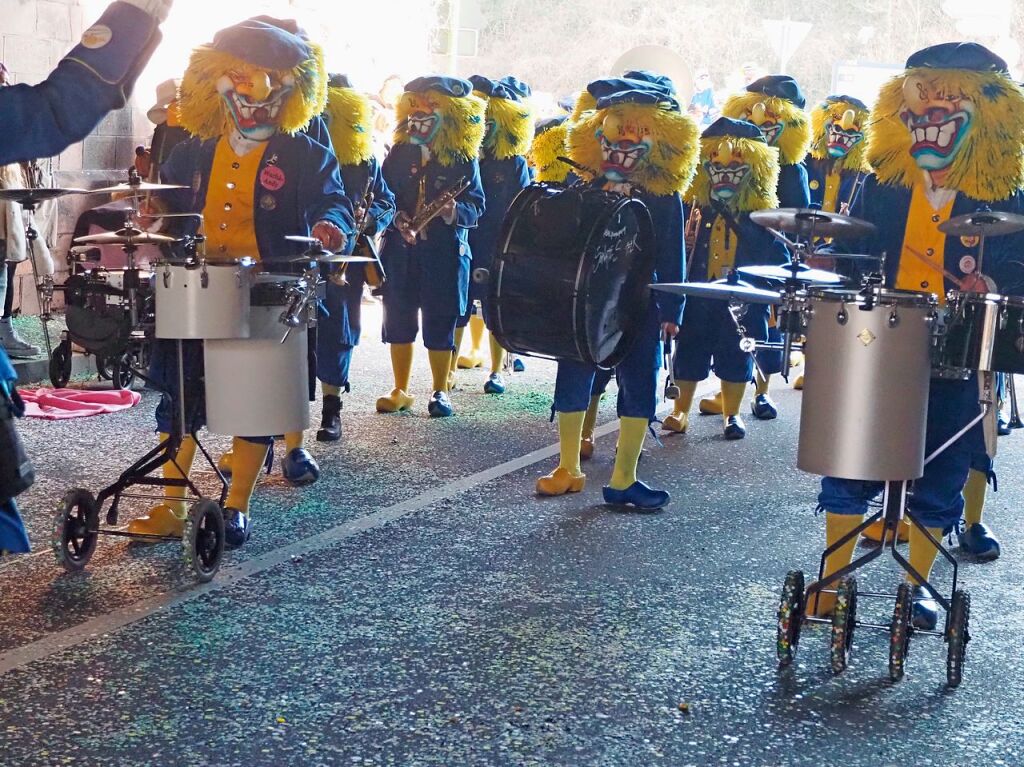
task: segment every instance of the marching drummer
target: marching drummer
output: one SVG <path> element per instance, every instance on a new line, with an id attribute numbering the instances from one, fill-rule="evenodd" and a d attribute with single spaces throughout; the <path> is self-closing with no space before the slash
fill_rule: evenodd
<path id="1" fill-rule="evenodd" d="M 761 130 L 750 122 L 721 117 L 705 130 L 701 138 L 701 163 L 688 199 L 692 206 L 690 213 L 699 223 L 689 269 L 689 281 L 713 281 L 727 276 L 738 267 L 786 262 L 788 251 L 767 230 L 749 220 L 750 212 L 778 207 L 777 193 L 779 149 L 769 146 Z M 663 429 L 683 434 L 688 428 L 688 415 L 698 383 L 707 378 L 712 368 L 721 382 L 722 412 L 726 440 L 741 440 L 747 432 L 739 411 L 745 389 L 754 372 L 754 356 L 740 348 L 739 334 L 725 301 L 690 298 L 677 342 L 672 375 L 678 390 L 672 414 L 663 420 Z M 764 308 L 748 305 L 741 320 L 747 336 L 761 341 L 767 337 L 767 313 Z"/>
<path id="2" fill-rule="evenodd" d="M 685 274 L 681 193 L 691 184 L 698 154 L 698 133 L 694 120 L 680 111 L 678 102 L 663 89 L 641 81 L 623 79 L 593 82 L 587 89 L 597 96 L 596 109 L 571 127 L 568 138 L 569 157 L 584 168 L 600 169 L 595 185 L 641 199 L 650 211 L 656 237 L 656 265 L 650 281 L 680 282 Z M 652 509 L 668 505 L 670 494 L 637 480 L 637 468 L 646 432 L 654 418 L 663 335 L 675 336 L 682 316 L 682 298 L 658 293 L 652 300 L 637 337 L 623 361 L 616 368 L 620 430 L 613 474 L 602 494 L 606 503 Z M 553 408 L 558 417 L 560 456 L 558 468 L 536 482 L 539 495 L 553 496 L 582 491 L 586 480 L 579 463 L 583 424 L 594 386 L 596 367 L 579 362 L 559 360 Z"/>
<path id="3" fill-rule="evenodd" d="M 178 107 L 179 123 L 194 136 L 174 149 L 163 168 L 164 182 L 186 185 L 188 189 L 165 196 L 173 211 L 202 212 L 205 220 L 207 257 L 212 261 L 253 257 L 267 265 L 294 257 L 284 236 L 311 234 L 330 250 L 342 250 L 353 229 L 352 208 L 342 186 L 337 161 L 331 151 L 299 132 L 325 105 L 327 78 L 318 63 L 322 58 L 317 46 L 300 35 L 295 23 L 258 16 L 217 32 L 212 43 L 196 48 L 183 78 Z M 232 483 L 225 505 L 226 543 L 240 547 L 250 536 L 249 501 L 273 438 L 235 436 L 231 452 Z M 162 535 L 180 534 L 183 524 L 182 487 L 166 487 L 167 500 L 130 524 L 129 532 Z M 297 485 L 315 480 L 320 470 L 302 444 L 302 431 L 285 435 L 287 452 L 281 467 L 286 478 Z M 153 352 L 152 375 L 172 390 L 177 389 L 175 344 L 157 341 Z M 190 344 L 186 351 L 186 404 L 203 402 L 201 344 Z M 175 461 L 164 466 L 165 477 L 179 479 L 189 473 L 195 453 L 195 441 L 185 438 Z M 157 410 L 158 429 L 165 439 L 170 431 L 171 403 L 164 398 Z M 189 427 L 197 430 L 203 422 L 202 408 L 196 407 Z M 285 370 L 280 375 L 301 374 Z"/>
<path id="4" fill-rule="evenodd" d="M 506 82 L 475 75 L 470 78 L 476 95 L 487 102 L 486 127 L 479 164 L 487 206 L 469 237 L 474 269 L 489 268 L 506 212 L 513 199 L 530 181 L 525 155 L 533 138 L 533 119 L 531 110 L 518 91 Z M 469 369 L 479 367 L 483 362 L 484 319 L 481 312 L 485 291 L 484 284 L 471 280 L 469 292 L 470 310 L 459 319 L 455 338 L 457 367 Z M 491 370 L 483 391 L 492 394 L 502 394 L 505 390 L 505 382 L 501 374 L 506 353 L 491 335 L 490 345 Z M 468 324 L 472 345 L 465 356 L 458 355 L 463 333 Z"/>
<path id="5" fill-rule="evenodd" d="M 428 350 L 433 392 L 427 408 L 430 417 L 446 417 L 454 413 L 448 391 L 457 320 L 467 312 L 471 257 L 467 230 L 476 226 L 485 206 L 477 156 L 483 139 L 485 103 L 472 94 L 472 84 L 463 79 L 428 75 L 408 82 L 397 107 L 398 125 L 394 135 L 395 144 L 383 164 L 384 178 L 396 197 L 398 213 L 385 237 L 382 258 L 389 279 L 383 295 L 384 309 L 383 340 L 389 345 L 394 379 L 393 389 L 375 402 L 378 413 L 393 413 L 411 409 L 415 399 L 409 394 L 414 343 L 422 325 L 423 344 Z"/>
<path id="6" fill-rule="evenodd" d="M 895 288 L 936 294 L 942 303 L 948 290 L 1020 293 L 1024 287 L 1019 259 L 1021 237 L 986 238 L 982 265 L 979 237 L 947 236 L 938 228 L 950 219 L 982 208 L 1019 213 L 1022 207 L 1024 136 L 1024 92 L 1010 77 L 1004 60 L 975 43 L 948 43 L 925 48 L 908 58 L 905 71 L 884 86 L 869 119 L 868 160 L 876 174 L 868 179 L 853 214 L 875 224 L 878 230 L 862 252 L 885 255 L 885 284 Z M 923 477 L 915 482 L 908 509 L 936 540 L 955 528 L 964 510 L 963 487 L 969 494 L 983 487 L 988 475 L 984 430 L 980 422 L 926 464 Z M 979 415 L 979 376 L 965 380 L 932 377 L 929 392 L 925 453 L 931 454 Z M 826 542 L 835 543 L 859 524 L 870 500 L 879 492 L 882 484 L 824 477 L 818 503 L 826 512 Z M 967 551 L 983 555 L 999 544 L 981 520 L 980 504 L 976 505 L 960 542 Z M 916 526 L 911 526 L 909 561 L 926 581 L 938 550 Z M 913 620 L 917 628 L 934 629 L 939 607 L 911 575 L 907 577 L 916 586 Z M 826 558 L 825 575 L 833 573 L 852 560 L 854 539 Z M 819 615 L 831 611 L 835 598 L 823 593 L 816 608 Z"/>
<path id="7" fill-rule="evenodd" d="M 372 108 L 369 98 L 353 88 L 345 75 L 333 75 L 329 83 L 327 108 L 324 114 L 333 148 L 339 162 L 343 184 L 355 210 L 356 228 L 360 235 L 357 246 L 359 256 L 369 253 L 369 240 L 377 237 L 387 228 L 395 213 L 394 196 L 385 182 L 378 163 L 373 153 Z M 318 441 L 333 442 L 341 439 L 342 391 L 348 392 L 353 349 L 359 343 L 361 330 L 361 307 L 363 287 L 369 281 L 377 288 L 383 278 L 374 264 L 353 263 L 327 280 L 325 300 L 327 315 L 318 321 L 316 354 L 317 372 L 323 394 L 322 422 L 316 436 Z"/>

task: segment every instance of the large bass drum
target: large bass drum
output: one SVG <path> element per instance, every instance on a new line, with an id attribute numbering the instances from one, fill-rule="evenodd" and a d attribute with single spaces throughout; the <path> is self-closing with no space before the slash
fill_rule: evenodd
<path id="1" fill-rule="evenodd" d="M 486 324 L 502 346 L 510 352 L 548 358 L 573 360 L 603 367 L 613 367 L 625 357 L 647 312 L 649 289 L 655 263 L 654 233 L 650 214 L 643 202 L 617 193 L 581 186 L 564 187 L 535 182 L 518 194 L 507 212 L 489 278 L 488 298 L 484 306 Z"/>

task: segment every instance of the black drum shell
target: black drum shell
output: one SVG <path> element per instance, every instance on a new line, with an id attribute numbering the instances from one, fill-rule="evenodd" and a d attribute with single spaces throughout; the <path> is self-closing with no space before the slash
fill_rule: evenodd
<path id="1" fill-rule="evenodd" d="M 534 183 L 516 196 L 505 217 L 489 280 L 488 300 L 484 304 L 486 324 L 502 346 L 513 353 L 556 359 L 565 359 L 612 368 L 625 357 L 646 315 L 655 263 L 654 231 L 649 211 L 640 200 L 590 187 Z"/>
<path id="2" fill-rule="evenodd" d="M 944 334 L 936 354 L 936 363 L 942 367 L 969 370 L 1009 373 L 1024 373 L 1024 301 L 1003 299 L 999 296 L 990 296 L 994 301 L 980 295 L 964 297 L 949 310 Z"/>
<path id="3" fill-rule="evenodd" d="M 130 314 L 124 304 L 109 304 L 106 299 L 111 296 L 126 300 L 126 291 L 108 283 L 104 271 L 92 271 L 70 276 L 64 285 L 66 326 L 70 340 L 90 353 L 108 356 L 120 354 L 127 349 L 132 330 Z M 152 321 L 152 289 L 148 280 L 137 280 L 137 298 L 140 308 L 140 318 L 143 323 Z"/>

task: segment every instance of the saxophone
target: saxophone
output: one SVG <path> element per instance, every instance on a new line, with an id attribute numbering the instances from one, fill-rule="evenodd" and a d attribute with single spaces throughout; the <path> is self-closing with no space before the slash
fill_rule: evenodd
<path id="1" fill-rule="evenodd" d="M 415 215 L 400 225 L 410 240 L 414 241 L 430 222 L 439 216 L 445 208 L 470 186 L 470 182 L 464 175 L 427 204 L 418 209 Z"/>

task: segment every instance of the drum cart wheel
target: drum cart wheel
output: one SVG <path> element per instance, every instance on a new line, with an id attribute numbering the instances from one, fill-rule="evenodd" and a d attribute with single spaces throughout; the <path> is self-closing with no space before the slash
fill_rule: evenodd
<path id="1" fill-rule="evenodd" d="M 804 589 L 805 579 L 802 571 L 794 570 L 787 574 L 782 591 L 778 612 L 777 635 L 777 655 L 780 667 L 786 667 L 792 663 L 798 647 L 805 604 Z"/>
<path id="2" fill-rule="evenodd" d="M 849 656 L 851 651 L 856 621 L 857 587 L 856 579 L 851 576 L 840 581 L 836 589 L 836 601 L 832 618 L 830 655 L 832 672 L 837 675 L 841 673 L 847 668 Z"/>
<path id="3" fill-rule="evenodd" d="M 193 572 L 199 582 L 204 583 L 209 581 L 216 575 L 222 560 L 225 542 L 225 531 L 223 511 L 217 502 L 207 498 L 201 498 L 191 508 L 185 524 L 182 540 L 182 556 L 185 566 Z"/>
<path id="4" fill-rule="evenodd" d="M 910 635 L 912 631 L 912 622 L 913 589 L 909 583 L 904 582 L 898 587 L 893 616 L 890 623 L 889 670 L 890 679 L 895 682 L 902 680 L 905 673 L 905 666 L 909 648 Z"/>
<path id="5" fill-rule="evenodd" d="M 135 379 L 134 360 L 133 356 L 129 351 L 111 361 L 111 372 L 110 379 L 114 388 L 121 390 L 130 388 Z"/>
<path id="6" fill-rule="evenodd" d="M 49 378 L 54 388 L 62 388 L 66 386 L 70 379 L 72 372 L 72 352 L 70 339 L 64 338 L 52 351 L 49 362 Z"/>
<path id="7" fill-rule="evenodd" d="M 947 649 L 947 683 L 950 688 L 955 688 L 959 686 L 962 680 L 962 675 L 966 654 L 967 645 L 970 640 L 969 626 L 970 610 L 970 595 L 962 590 L 956 590 L 953 595 L 947 617 L 946 635 Z"/>
<path id="8" fill-rule="evenodd" d="M 94 553 L 98 537 L 98 509 L 94 496 L 88 490 L 77 488 L 68 491 L 58 506 L 51 538 L 51 544 L 58 562 L 69 572 L 78 572 L 85 568 Z"/>

